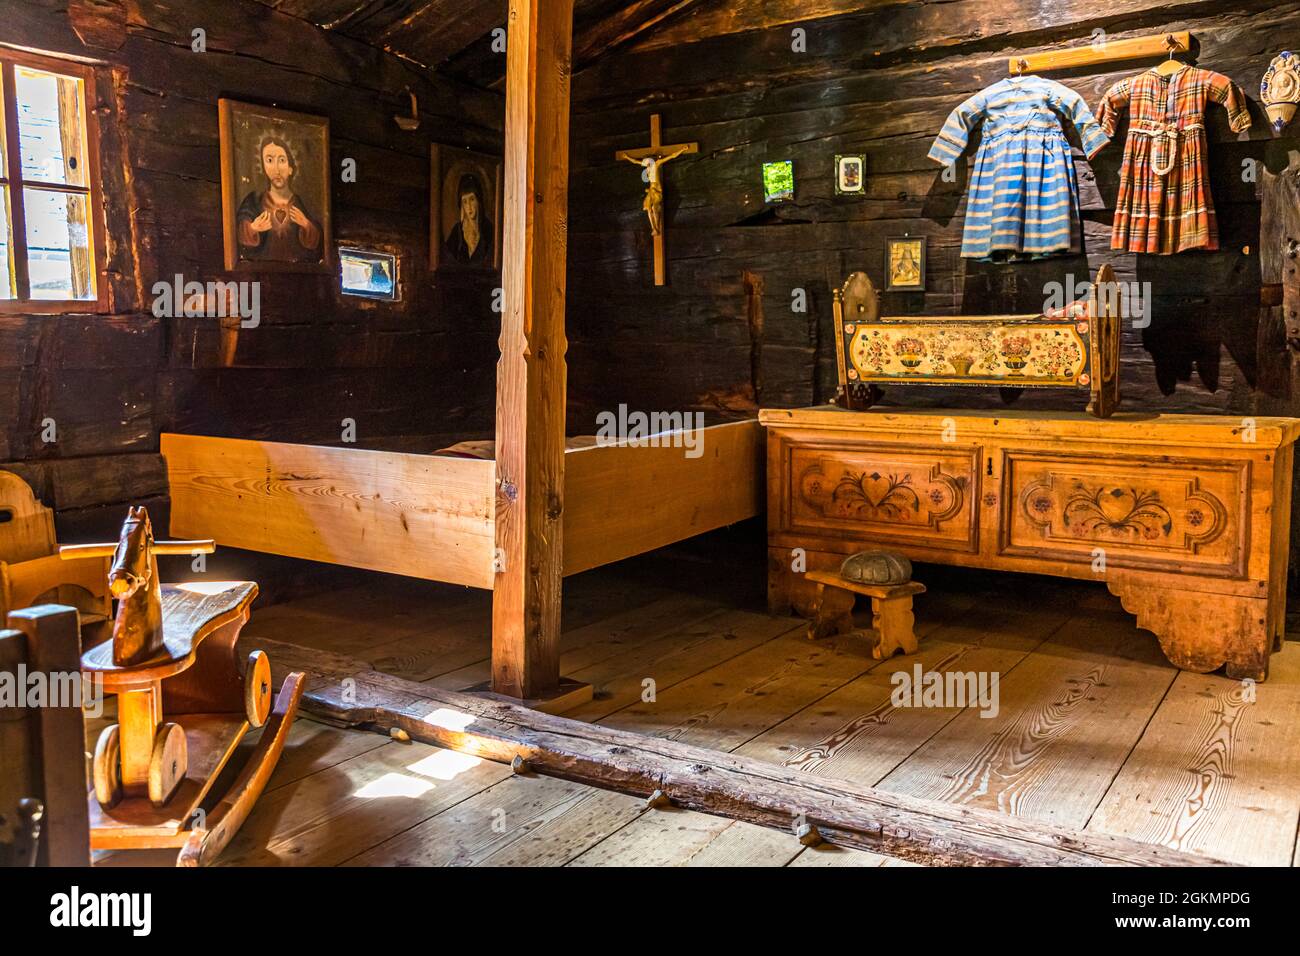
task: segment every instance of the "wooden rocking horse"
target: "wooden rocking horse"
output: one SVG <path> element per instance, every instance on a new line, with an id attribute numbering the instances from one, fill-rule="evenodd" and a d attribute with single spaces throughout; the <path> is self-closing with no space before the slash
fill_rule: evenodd
<path id="1" fill-rule="evenodd" d="M 93 849 L 182 847 L 177 865 L 204 865 L 217 856 L 241 826 L 279 759 L 303 691 L 303 674 L 288 674 L 272 708 L 270 663 L 262 651 L 253 651 L 242 668 L 234 647 L 258 588 L 252 581 L 160 585 L 156 555 L 212 553 L 215 541 L 155 541 L 145 508 L 131 508 L 116 544 L 73 545 L 59 549 L 63 559 L 112 557 L 107 586 L 118 602 L 111 640 L 84 651 L 80 665 L 87 678 L 102 678 L 104 691 L 117 695 L 118 723 L 105 728 L 98 740 L 92 764 L 94 786 L 89 798 Z M 210 791 L 248 729 L 268 724 L 240 774 L 219 799 Z"/>

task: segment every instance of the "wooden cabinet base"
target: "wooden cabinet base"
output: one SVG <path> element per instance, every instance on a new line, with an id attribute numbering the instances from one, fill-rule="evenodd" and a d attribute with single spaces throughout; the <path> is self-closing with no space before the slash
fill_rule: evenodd
<path id="1" fill-rule="evenodd" d="M 1155 633 L 1169 661 L 1182 669 L 1262 680 L 1284 631 L 1294 441 L 1300 433 L 1300 419 L 1120 414 L 1103 422 L 1084 415 L 1017 411 L 907 411 L 853 412 L 830 408 L 762 411 L 760 419 L 768 431 L 769 605 L 775 611 L 816 615 L 819 583 L 805 572 L 836 570 L 846 554 L 872 546 L 896 550 L 916 561 L 1084 579 L 1106 584 L 1142 627 Z"/>

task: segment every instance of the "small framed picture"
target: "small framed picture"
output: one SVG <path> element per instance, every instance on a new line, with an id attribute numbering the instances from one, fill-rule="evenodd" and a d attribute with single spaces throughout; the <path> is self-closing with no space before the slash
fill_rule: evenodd
<path id="1" fill-rule="evenodd" d="M 329 173 L 329 119 L 222 98 L 218 100 L 225 265 L 231 271 L 333 272 L 332 222 Z"/>
<path id="2" fill-rule="evenodd" d="M 886 250 L 886 291 L 924 291 L 926 270 L 926 237 L 916 237 L 888 238 Z"/>
<path id="3" fill-rule="evenodd" d="M 341 288 L 342 294 L 389 301 L 398 300 L 397 261 L 395 255 L 339 246 Z"/>
<path id="4" fill-rule="evenodd" d="M 850 154 L 848 155 L 836 155 L 834 164 L 835 184 L 835 194 L 840 195 L 852 195 L 865 193 L 865 154 Z"/>
<path id="5" fill-rule="evenodd" d="M 501 255 L 503 184 L 503 163 L 501 158 L 464 149 L 434 144 L 431 149 L 430 267 L 436 270 L 442 268 L 480 270 L 501 269 Z"/>
<path id="6" fill-rule="evenodd" d="M 764 199 L 766 203 L 777 203 L 791 201 L 794 197 L 794 172 L 792 159 L 773 162 L 764 163 L 762 167 L 764 190 Z"/>

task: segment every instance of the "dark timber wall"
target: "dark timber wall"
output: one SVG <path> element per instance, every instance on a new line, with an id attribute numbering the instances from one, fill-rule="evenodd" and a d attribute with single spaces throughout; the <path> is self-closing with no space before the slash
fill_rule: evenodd
<path id="1" fill-rule="evenodd" d="M 343 418 L 355 419 L 359 441 L 412 433 L 463 433 L 490 430 L 497 329 L 490 298 L 496 277 L 450 284 L 427 274 L 428 144 L 433 141 L 499 151 L 503 113 L 501 96 L 448 82 L 431 83 L 427 72 L 367 46 L 246 0 L 3 0 L 0 43 L 100 61 L 98 90 L 113 299 L 109 315 L 0 316 L 0 467 L 20 471 L 58 511 L 60 534 L 69 540 L 113 528 L 129 500 L 149 503 L 161 530 L 166 528 L 165 474 L 158 453 L 158 433 L 169 430 L 288 441 L 339 442 Z M 334 276 L 236 275 L 262 281 L 262 326 L 241 332 L 234 368 L 219 368 L 217 319 L 155 319 L 150 289 L 177 273 L 197 282 L 230 278 L 223 270 L 217 99 L 223 95 L 330 117 L 335 241 L 392 251 L 400 257 L 401 301 L 395 305 L 341 296 Z M 423 123 L 417 133 L 400 132 L 392 116 L 408 110 L 407 85 L 418 93 Z M 344 157 L 357 159 L 357 183 L 343 183 L 339 174 Z M 57 443 L 41 442 L 41 421 L 56 421 Z M 206 53 L 191 50 L 193 29 L 206 30 Z"/>
<path id="2" fill-rule="evenodd" d="M 572 420 L 622 401 L 644 409 L 703 408 L 749 413 L 757 406 L 799 406 L 829 401 L 835 386 L 830 289 L 850 271 L 863 268 L 881 286 L 886 238 L 908 234 L 930 237 L 927 293 L 884 295 L 888 313 L 934 314 L 1036 311 L 1042 308 L 1045 283 L 1074 275 L 1076 283 L 1110 262 L 1122 280 L 1151 282 L 1155 313 L 1149 329 L 1125 328 L 1122 371 L 1125 409 L 1246 415 L 1300 409 L 1265 372 L 1286 357 L 1281 328 L 1260 320 L 1259 209 L 1255 183 L 1243 181 L 1243 159 L 1264 160 L 1269 133 L 1258 99 L 1259 79 L 1273 54 L 1300 45 L 1300 3 L 1213 2 L 976 0 L 859 4 L 867 12 L 802 22 L 797 17 L 852 5 L 818 1 L 777 5 L 739 0 L 730 5 L 702 4 L 637 46 L 610 56 L 579 76 L 575 89 L 569 319 Z M 1186 28 L 1200 41 L 1199 64 L 1232 76 L 1251 100 L 1255 125 L 1244 142 L 1228 130 L 1223 108 L 1212 107 L 1208 118 L 1214 196 L 1220 216 L 1221 252 L 1163 257 L 1111 254 L 1109 232 L 1123 143 L 1119 138 L 1091 166 L 1079 155 L 1087 250 L 1083 255 L 1018 265 L 987 265 L 959 259 L 967 169 L 950 185 L 925 154 L 951 108 L 1005 75 L 1010 54 L 1088 40 L 1098 28 L 1115 38 Z M 666 142 L 699 140 L 701 153 L 667 166 L 669 288 L 651 286 L 650 247 L 636 168 L 613 161 L 614 150 L 646 144 L 649 114 L 662 112 Z M 1153 63 L 1134 61 L 1049 75 L 1078 90 L 1094 109 L 1110 84 Z M 762 161 L 795 160 L 795 202 L 765 208 L 758 169 Z M 866 197 L 835 197 L 831 183 L 834 153 L 866 153 Z M 892 390 L 886 400 L 897 403 L 961 403 L 1000 407 L 997 391 Z M 1079 407 L 1063 393 L 1036 393 L 1019 399 L 1026 407 Z M 709 39 L 704 32 L 764 18 L 779 25 Z M 807 314 L 791 311 L 794 289 L 807 290 Z M 806 30 L 806 53 L 792 50 L 794 27 Z M 748 307 L 747 290 L 761 290 L 761 313 Z"/>

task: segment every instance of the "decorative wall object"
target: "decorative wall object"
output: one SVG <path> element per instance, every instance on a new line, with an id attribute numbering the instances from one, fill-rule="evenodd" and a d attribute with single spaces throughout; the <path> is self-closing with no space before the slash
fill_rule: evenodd
<path id="1" fill-rule="evenodd" d="M 398 299 L 397 260 L 394 255 L 344 247 L 339 247 L 341 282 L 342 294 L 392 301 Z"/>
<path id="2" fill-rule="evenodd" d="M 1265 106 L 1274 135 L 1279 135 L 1295 115 L 1297 105 L 1300 101 L 1300 57 L 1289 51 L 1284 51 L 1272 60 L 1261 82 L 1261 99 Z"/>
<path id="3" fill-rule="evenodd" d="M 662 166 L 680 156 L 697 153 L 699 144 L 695 142 L 668 144 L 662 144 L 662 122 L 660 114 L 652 114 L 650 134 L 651 142 L 649 147 L 616 151 L 615 159 L 633 163 L 641 167 L 646 189 L 642 207 L 648 218 L 653 239 L 655 286 L 666 285 L 666 266 L 663 176 Z"/>
<path id="4" fill-rule="evenodd" d="M 502 158 L 455 147 L 432 145 L 431 152 L 430 268 L 499 269 L 501 265 L 503 167 Z"/>
<path id="5" fill-rule="evenodd" d="M 259 271 L 332 272 L 332 221 L 329 182 L 329 119 L 221 98 L 219 108 L 225 259 L 225 268 Z"/>
<path id="6" fill-rule="evenodd" d="M 834 164 L 835 190 L 836 195 L 859 195 L 865 192 L 865 154 L 851 154 L 847 155 L 836 155 Z"/>
<path id="7" fill-rule="evenodd" d="M 790 201 L 794 199 L 794 165 L 792 159 L 774 162 L 764 163 L 762 167 L 764 190 L 764 201 L 769 204 Z"/>
<path id="8" fill-rule="evenodd" d="M 891 238 L 887 240 L 886 251 L 886 291 L 925 291 L 926 256 L 927 242 L 925 237 L 913 237 Z"/>

